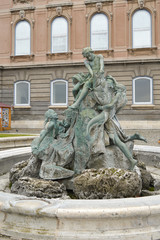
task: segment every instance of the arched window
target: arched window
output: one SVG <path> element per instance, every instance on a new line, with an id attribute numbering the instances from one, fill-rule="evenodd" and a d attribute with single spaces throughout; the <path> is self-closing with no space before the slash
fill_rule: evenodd
<path id="1" fill-rule="evenodd" d="M 26 81 L 19 81 L 14 84 L 14 105 L 17 106 L 29 106 L 30 104 L 30 83 Z"/>
<path id="2" fill-rule="evenodd" d="M 15 29 L 15 55 L 30 55 L 31 38 L 31 33 L 30 24 L 26 21 L 21 21 L 17 23 Z"/>
<path id="3" fill-rule="evenodd" d="M 99 13 L 94 15 L 91 20 L 91 48 L 94 50 L 107 50 L 109 48 L 108 33 L 108 19 L 106 15 L 104 14 Z"/>
<path id="4" fill-rule="evenodd" d="M 60 79 L 59 80 L 55 80 L 51 82 L 51 105 L 65 105 L 65 107 L 68 103 L 68 82 L 66 80 Z"/>
<path id="5" fill-rule="evenodd" d="M 151 33 L 152 28 L 151 27 L 151 16 L 149 12 L 145 10 L 139 10 L 135 12 L 132 19 L 132 25 L 133 43 L 133 48 L 140 48 L 151 47 L 152 44 L 151 37 L 152 34 Z"/>
<path id="6" fill-rule="evenodd" d="M 67 20 L 63 17 L 58 17 L 54 19 L 51 26 L 51 52 L 54 53 L 60 53 L 67 52 L 68 50 L 68 24 Z"/>
<path id="7" fill-rule="evenodd" d="M 153 89 L 152 78 L 146 77 L 138 77 L 134 79 L 133 80 L 133 104 L 152 104 L 153 102 Z"/>

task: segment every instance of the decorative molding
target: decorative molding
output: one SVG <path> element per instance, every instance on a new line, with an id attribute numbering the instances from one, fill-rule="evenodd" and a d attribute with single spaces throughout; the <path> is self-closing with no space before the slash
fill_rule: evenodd
<path id="1" fill-rule="evenodd" d="M 34 56 L 34 54 L 29 54 L 31 55 L 11 55 L 10 57 L 11 61 L 15 61 L 19 62 L 28 60 L 29 61 L 33 60 Z"/>
<path id="2" fill-rule="evenodd" d="M 103 7 L 101 2 L 97 3 L 96 2 L 96 6 L 97 12 L 101 12 L 102 11 L 102 7 Z"/>
<path id="3" fill-rule="evenodd" d="M 130 16 L 131 12 L 130 10 L 126 12 L 128 13 L 127 14 L 128 20 L 130 20 Z"/>
<path id="4" fill-rule="evenodd" d="M 52 60 L 57 59 L 62 57 L 64 60 L 64 56 L 66 60 L 67 59 L 70 58 L 73 53 L 74 52 L 69 51 L 67 52 L 57 53 L 53 53 L 49 52 L 46 54 L 48 59 Z"/>
<path id="5" fill-rule="evenodd" d="M 72 23 L 72 18 L 73 20 L 72 16 L 67 13 L 70 23 L 71 25 Z"/>
<path id="6" fill-rule="evenodd" d="M 35 25 L 35 20 L 33 18 L 32 20 L 32 25 L 33 29 Z"/>
<path id="7" fill-rule="evenodd" d="M 113 2 L 113 0 L 99 0 L 101 1 L 95 0 L 88 0 L 84 1 L 85 5 L 97 3 L 102 3 Z"/>
<path id="8" fill-rule="evenodd" d="M 56 4 L 50 4 L 46 5 L 46 8 L 51 8 L 64 7 L 72 7 L 73 5 L 73 3 L 58 3 Z"/>
<path id="9" fill-rule="evenodd" d="M 16 8 L 11 8 L 10 11 L 12 13 L 16 12 L 20 12 L 21 10 L 28 11 L 33 11 L 37 8 L 31 6 L 30 7 Z"/>
<path id="10" fill-rule="evenodd" d="M 110 18 L 112 22 L 113 19 L 113 13 L 112 12 L 108 10 L 109 12 Z"/>
<path id="11" fill-rule="evenodd" d="M 25 16 L 25 11 L 24 10 L 20 10 L 19 15 L 20 19 L 23 20 L 24 20 Z"/>
<path id="12" fill-rule="evenodd" d="M 155 8 L 151 6 L 152 8 L 152 12 L 153 10 L 154 17 L 156 17 L 156 12 L 157 12 Z"/>
<path id="13" fill-rule="evenodd" d="M 143 9 L 144 8 L 145 0 L 138 0 L 138 4 L 140 9 Z"/>
<path id="14" fill-rule="evenodd" d="M 113 13 L 110 13 L 111 22 L 113 19 Z"/>
<path id="15" fill-rule="evenodd" d="M 131 8 L 127 11 L 127 15 L 129 21 L 130 19 L 130 17 L 132 8 Z"/>
<path id="16" fill-rule="evenodd" d="M 156 17 L 156 9 L 153 9 L 154 17 Z"/>
<path id="17" fill-rule="evenodd" d="M 146 48 L 128 48 L 127 50 L 129 54 L 133 55 L 137 53 L 143 54 L 141 53 L 144 52 L 145 52 L 145 54 L 149 53 L 154 54 L 156 53 L 157 47 L 148 47 Z"/>
<path id="18" fill-rule="evenodd" d="M 106 50 L 95 50 L 94 53 L 99 54 L 103 54 L 104 58 L 105 57 L 113 56 L 114 50 L 113 49 L 110 49 Z"/>
<path id="19" fill-rule="evenodd" d="M 89 14 L 86 14 L 85 18 L 86 16 L 86 24 L 88 22 Z"/>
<path id="20" fill-rule="evenodd" d="M 13 0 L 14 5 L 15 4 L 20 3 L 29 3 L 33 1 L 34 0 Z"/>
<path id="21" fill-rule="evenodd" d="M 56 12 L 58 16 L 61 16 L 62 15 L 62 11 L 63 11 L 61 6 L 57 7 L 56 8 Z"/>

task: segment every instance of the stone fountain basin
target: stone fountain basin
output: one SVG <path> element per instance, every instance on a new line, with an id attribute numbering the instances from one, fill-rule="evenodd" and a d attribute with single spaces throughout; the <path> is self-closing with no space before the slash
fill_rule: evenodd
<path id="1" fill-rule="evenodd" d="M 9 236 L 16 239 L 50 240 L 48 239 L 57 240 L 101 240 L 99 239 L 115 240 L 119 239 L 124 240 L 156 240 L 160 239 L 160 195 L 149 197 L 101 200 L 64 200 L 58 199 L 54 200 L 30 198 L 23 196 L 0 192 L 0 234 L 3 236 Z"/>
<path id="2" fill-rule="evenodd" d="M 160 195 L 151 196 L 147 197 L 118 199 L 93 200 L 47 199 L 40 199 L 7 193 L 0 192 L 0 239 L 6 239 L 45 240 L 96 240 L 104 239 L 109 240 L 160 240 Z M 154 159 L 157 163 L 159 166 L 159 161 Z"/>

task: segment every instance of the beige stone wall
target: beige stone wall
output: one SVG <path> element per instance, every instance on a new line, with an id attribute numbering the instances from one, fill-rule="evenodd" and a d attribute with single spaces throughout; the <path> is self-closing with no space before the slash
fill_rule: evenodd
<path id="1" fill-rule="evenodd" d="M 119 82 L 125 85 L 127 89 L 127 95 L 128 101 L 126 107 L 119 114 L 119 118 L 122 120 L 159 120 L 160 108 L 160 83 L 159 79 L 160 73 L 159 64 L 149 62 L 141 64 L 135 63 L 122 64 L 118 63 L 111 64 L 105 63 L 105 74 L 109 74 L 116 78 L 118 82 Z M 14 97 L 13 94 L 14 82 L 21 79 L 26 80 L 30 82 L 31 90 L 31 95 L 30 97 L 31 101 L 30 108 L 25 108 L 15 107 L 12 112 L 12 119 L 15 120 L 29 119 L 35 120 L 42 119 L 45 112 L 50 106 L 50 85 L 51 81 L 58 78 L 62 78 L 67 80 L 69 84 L 69 91 L 68 89 L 69 100 L 68 104 L 71 105 L 73 101 L 72 90 L 72 76 L 76 73 L 81 72 L 85 72 L 86 70 L 83 64 L 79 65 L 71 65 L 71 64 L 67 66 L 63 65 L 60 67 L 54 66 L 46 67 L 42 66 L 37 67 L 33 67 L 29 69 L 23 68 L 7 69 L 6 67 L 2 72 L 2 96 L 3 102 L 7 102 L 7 103 L 12 105 Z M 147 75 L 153 78 L 153 91 L 154 95 L 153 100 L 153 106 L 139 106 L 135 107 L 132 103 L 132 79 L 140 75 Z M 66 108 L 58 107 L 54 109 L 60 114 Z"/>

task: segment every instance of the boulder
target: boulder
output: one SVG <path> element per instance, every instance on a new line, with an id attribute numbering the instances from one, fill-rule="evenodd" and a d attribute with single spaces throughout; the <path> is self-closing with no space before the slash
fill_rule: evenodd
<path id="1" fill-rule="evenodd" d="M 81 174 L 76 177 L 75 177 L 73 185 L 73 191 L 78 199 L 103 199 L 120 198 L 135 197 L 140 196 L 142 188 L 142 182 L 141 178 L 137 172 L 131 172 L 127 170 L 112 168 L 106 168 L 104 169 L 100 169 L 98 170 L 94 169 L 90 169 L 86 170 Z"/>
<path id="2" fill-rule="evenodd" d="M 10 171 L 10 175 L 9 177 L 12 184 L 20 178 L 27 176 L 28 177 L 35 178 L 39 178 L 39 173 L 41 164 L 41 160 L 40 160 L 36 158 L 32 155 L 31 156 L 28 160 L 22 161 L 14 165 L 14 166 Z"/>
<path id="3" fill-rule="evenodd" d="M 11 188 L 11 192 L 14 193 L 21 195 L 24 195 L 29 197 L 32 196 L 40 198 L 49 198 L 47 199 L 56 198 L 66 198 L 67 194 L 65 186 L 56 181 L 37 179 L 28 177 L 21 177 L 23 178 L 19 178 L 18 181 L 15 181 Z"/>

